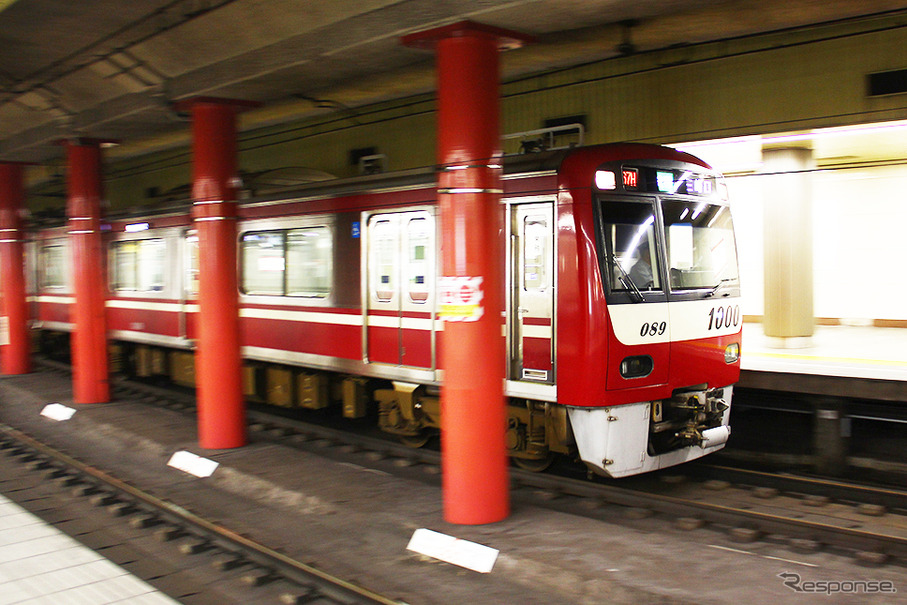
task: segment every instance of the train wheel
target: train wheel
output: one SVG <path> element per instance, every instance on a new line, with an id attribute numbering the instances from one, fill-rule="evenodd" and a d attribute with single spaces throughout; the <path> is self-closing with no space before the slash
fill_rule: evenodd
<path id="1" fill-rule="evenodd" d="M 426 445 L 432 436 L 432 434 L 427 432 L 423 432 L 413 436 L 406 436 L 400 435 L 398 437 L 401 443 L 408 447 L 415 448 L 420 448 Z"/>
<path id="2" fill-rule="evenodd" d="M 544 458 L 538 459 L 533 459 L 513 457 L 512 459 L 514 464 L 521 469 L 533 472 L 541 472 L 547 469 L 552 463 L 554 459 L 554 454 L 549 453 Z"/>

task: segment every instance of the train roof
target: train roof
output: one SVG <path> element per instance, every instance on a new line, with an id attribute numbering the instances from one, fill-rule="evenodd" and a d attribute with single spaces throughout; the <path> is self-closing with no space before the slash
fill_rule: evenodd
<path id="1" fill-rule="evenodd" d="M 244 206 L 271 203 L 286 200 L 326 197 L 340 197 L 348 195 L 424 186 L 428 187 L 435 183 L 439 165 L 433 165 L 413 169 L 343 178 L 329 178 L 310 183 L 268 188 L 266 192 L 240 191 L 238 203 Z M 651 157 L 695 163 L 709 169 L 707 164 L 695 157 L 668 147 L 644 143 L 609 143 L 597 145 L 503 156 L 502 161 L 504 175 L 556 173 L 567 157 L 581 152 L 589 153 L 597 150 L 624 159 L 642 160 Z M 171 191 L 171 197 L 161 202 L 132 207 L 107 214 L 104 218 L 108 221 L 125 220 L 141 217 L 188 213 L 192 207 L 191 185 L 183 185 Z M 58 226 L 66 221 L 62 212 L 40 213 L 29 217 L 28 222 L 33 226 L 47 227 Z M 180 197 L 172 197 L 176 191 Z"/>

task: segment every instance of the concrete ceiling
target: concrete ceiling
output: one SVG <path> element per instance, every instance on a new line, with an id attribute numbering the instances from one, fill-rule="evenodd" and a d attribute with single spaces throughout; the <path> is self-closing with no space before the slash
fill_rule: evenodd
<path id="1" fill-rule="evenodd" d="M 407 0 L 0 0 L 0 160 L 41 162 L 59 156 L 58 139 L 79 136 L 116 139 L 123 143 L 117 155 L 135 155 L 187 138 L 185 117 L 174 110 L 172 102 L 197 96 L 240 98 L 262 102 L 264 106 L 245 115 L 243 125 L 248 128 L 432 90 L 435 86 L 432 54 L 400 45 L 399 38 L 404 34 L 467 19 L 536 35 L 537 43 L 504 54 L 504 78 L 610 57 L 632 50 L 648 50 L 765 32 L 906 8 L 906 1 L 885 0 Z"/>

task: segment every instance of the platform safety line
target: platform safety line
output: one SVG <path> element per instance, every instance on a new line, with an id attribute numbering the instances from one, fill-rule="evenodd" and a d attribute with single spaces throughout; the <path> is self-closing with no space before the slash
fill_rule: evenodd
<path id="1" fill-rule="evenodd" d="M 817 362 L 845 363 L 867 365 L 888 365 L 898 367 L 902 366 L 907 368 L 907 361 L 889 360 L 883 360 L 859 358 L 834 357 L 778 353 L 756 352 L 744 352 L 741 356 L 793 360 L 799 360 Z"/>

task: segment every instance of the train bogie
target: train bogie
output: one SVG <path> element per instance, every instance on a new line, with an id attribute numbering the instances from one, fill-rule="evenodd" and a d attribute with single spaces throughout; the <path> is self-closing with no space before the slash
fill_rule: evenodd
<path id="1" fill-rule="evenodd" d="M 379 427 L 384 431 L 398 436 L 406 444 L 416 446 L 424 445 L 432 435 L 440 431 L 440 395 L 436 389 L 431 394 L 424 385 L 394 381 L 391 389 L 377 389 L 374 395 L 379 405 Z"/>

